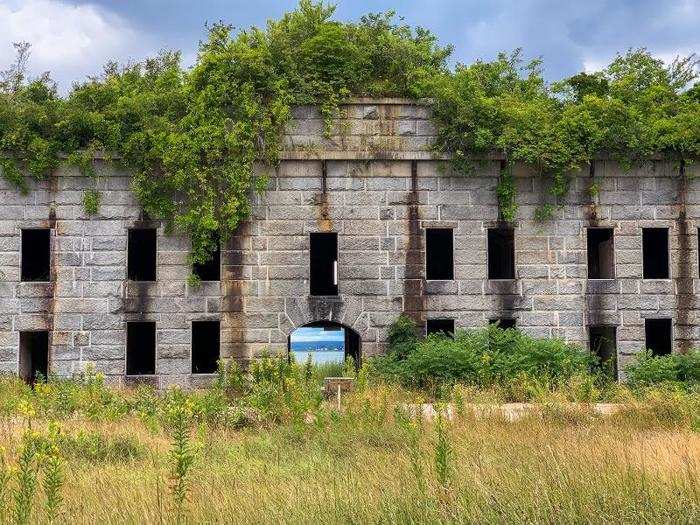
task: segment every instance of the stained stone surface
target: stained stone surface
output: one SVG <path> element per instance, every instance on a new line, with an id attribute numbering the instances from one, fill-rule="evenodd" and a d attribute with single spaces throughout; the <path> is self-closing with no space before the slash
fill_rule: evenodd
<path id="1" fill-rule="evenodd" d="M 644 318 L 673 318 L 674 352 L 700 344 L 698 292 L 698 222 L 700 214 L 700 171 L 696 165 L 687 166 L 685 180 L 679 176 L 679 162 L 659 159 L 625 169 L 612 159 L 596 159 L 593 174 L 600 193 L 590 196 L 591 169 L 569 174 L 570 192 L 558 203 L 548 194 L 548 179 L 522 165 L 515 168 L 518 210 L 515 237 L 516 278 L 510 282 L 487 280 L 487 228 L 499 225 L 496 191 L 502 160 L 496 155 L 479 158 L 470 173 L 454 173 L 443 155 L 432 152 L 435 131 L 428 102 L 360 99 L 343 106 L 327 137 L 319 112 L 313 107 L 296 107 L 285 137 L 281 165 L 270 173 L 269 190 L 254 198 L 253 215 L 222 250 L 222 281 L 188 285 L 188 239 L 166 234 L 160 221 L 145 221 L 130 185 L 130 176 L 116 165 L 98 160 L 98 179 L 84 178 L 73 168 L 62 167 L 50 181 L 32 182 L 29 194 L 24 197 L 0 179 L 0 372 L 17 372 L 20 330 L 50 330 L 50 369 L 61 376 L 79 373 L 89 364 L 116 383 L 143 381 L 162 387 L 172 384 L 200 386 L 209 378 L 190 374 L 191 321 L 221 319 L 221 355 L 245 363 L 265 352 L 286 352 L 289 333 L 296 327 L 318 320 L 335 321 L 355 330 L 361 337 L 363 357 L 385 352 L 388 325 L 404 311 L 423 324 L 427 318 L 454 318 L 456 328 L 483 327 L 493 318 L 514 317 L 519 328 L 535 336 L 564 338 L 587 346 L 589 325 L 616 325 L 618 354 L 622 364 L 644 347 Z M 338 297 L 309 297 L 309 233 L 323 231 L 339 233 Z M 126 320 L 150 320 L 156 322 L 156 377 L 125 378 Z M 158 227 L 157 281 L 145 283 L 127 281 L 127 229 L 148 224 Z M 21 228 L 51 227 L 51 283 L 20 282 Z M 425 229 L 434 227 L 454 229 L 454 281 L 425 281 Z M 614 227 L 615 280 L 587 281 L 586 228 Z M 642 280 L 642 227 L 669 227 L 671 279 Z M 82 205 L 83 189 L 96 188 L 103 193 L 99 214 L 87 217 Z M 534 210 L 546 203 L 556 205 L 552 221 L 536 222 Z"/>

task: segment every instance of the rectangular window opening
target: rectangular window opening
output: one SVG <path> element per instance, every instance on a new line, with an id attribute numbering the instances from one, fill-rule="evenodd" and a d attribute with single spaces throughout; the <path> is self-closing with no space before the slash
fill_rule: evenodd
<path id="1" fill-rule="evenodd" d="M 643 277 L 646 279 L 664 279 L 669 278 L 669 249 L 668 228 L 643 228 Z"/>
<path id="2" fill-rule="evenodd" d="M 193 274 L 197 276 L 202 281 L 220 281 L 220 266 L 221 254 L 220 245 L 217 239 L 215 251 L 211 254 L 211 258 L 205 263 L 197 263 L 193 265 Z"/>
<path id="3" fill-rule="evenodd" d="M 192 321 L 192 374 L 210 374 L 217 372 L 218 361 L 220 357 L 220 321 Z"/>
<path id="4" fill-rule="evenodd" d="M 155 228 L 135 228 L 128 231 L 128 279 L 134 281 L 156 281 L 157 230 Z"/>
<path id="5" fill-rule="evenodd" d="M 491 324 L 496 324 L 502 329 L 512 329 L 516 328 L 516 318 L 496 318 L 494 319 L 490 319 L 489 322 Z"/>
<path id="6" fill-rule="evenodd" d="M 23 229 L 21 233 L 21 280 L 24 281 L 46 282 L 50 281 L 51 253 L 50 246 L 50 229 Z"/>
<path id="7" fill-rule="evenodd" d="M 488 278 L 496 280 L 501 279 L 515 279 L 515 273 L 514 228 L 492 228 L 488 230 Z"/>
<path id="8" fill-rule="evenodd" d="M 455 319 L 428 319 L 426 323 L 426 331 L 427 335 L 436 334 L 442 333 L 451 337 L 454 335 L 455 327 Z"/>
<path id="9" fill-rule="evenodd" d="M 614 230 L 611 228 L 587 228 L 587 235 L 588 279 L 615 279 L 614 260 Z"/>
<path id="10" fill-rule="evenodd" d="M 49 353 L 48 344 L 48 331 L 28 331 L 24 332 L 20 332 L 19 375 L 27 383 L 33 385 L 37 380 L 46 379 L 48 375 L 48 357 Z"/>
<path id="11" fill-rule="evenodd" d="M 426 230 L 426 280 L 454 280 L 454 247 L 453 230 L 444 228 L 430 228 Z"/>
<path id="12" fill-rule="evenodd" d="M 646 348 L 650 350 L 654 356 L 661 356 L 670 354 L 672 351 L 672 319 L 645 319 L 645 342 Z"/>
<path id="13" fill-rule="evenodd" d="M 338 242 L 337 233 L 332 232 L 330 233 L 310 233 L 310 294 L 313 296 L 333 296 L 338 294 Z"/>
<path id="14" fill-rule="evenodd" d="M 597 366 L 616 379 L 617 379 L 617 361 L 616 338 L 616 326 L 589 326 L 590 348 L 590 352 L 598 358 Z"/>
<path id="15" fill-rule="evenodd" d="M 127 340 L 126 371 L 127 375 L 151 375 L 155 374 L 156 339 L 156 322 L 142 321 L 135 322 L 127 322 Z"/>

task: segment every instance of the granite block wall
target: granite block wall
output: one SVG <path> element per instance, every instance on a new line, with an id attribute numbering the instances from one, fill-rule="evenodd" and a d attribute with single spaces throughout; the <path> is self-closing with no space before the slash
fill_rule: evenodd
<path id="1" fill-rule="evenodd" d="M 618 358 L 623 363 L 645 346 L 644 318 L 672 318 L 674 352 L 700 344 L 699 311 L 698 227 L 700 218 L 700 185 L 697 165 L 688 164 L 682 177 L 679 162 L 661 159 L 626 168 L 604 157 L 570 176 L 570 191 L 559 203 L 547 193 L 547 179 L 524 166 L 515 167 L 518 209 L 515 231 L 515 279 L 493 280 L 487 276 L 487 229 L 499 226 L 496 191 L 502 161 L 496 155 L 477 159 L 470 174 L 453 172 L 446 156 L 431 152 L 435 134 L 428 104 L 414 101 L 359 99 L 344 106 L 328 137 L 315 107 L 296 108 L 285 138 L 281 166 L 271 171 L 268 192 L 255 198 L 252 216 L 222 248 L 220 281 L 189 284 L 188 239 L 165 233 L 163 224 L 145 218 L 130 188 L 130 175 L 113 162 L 97 160 L 98 178 L 87 179 L 66 165 L 47 181 L 32 181 L 30 194 L 22 196 L 0 177 L 0 372 L 18 372 L 20 331 L 49 330 L 50 370 L 68 376 L 92 366 L 117 383 L 149 382 L 161 387 L 174 383 L 197 386 L 210 378 L 191 373 L 191 321 L 221 320 L 221 356 L 245 363 L 264 352 L 286 352 L 289 334 L 298 326 L 329 319 L 358 332 L 363 357 L 385 352 L 388 325 L 404 311 L 424 326 L 426 319 L 453 319 L 457 328 L 482 327 L 491 319 L 514 318 L 519 328 L 538 337 L 560 337 L 588 346 L 589 325 L 616 326 Z M 338 296 L 318 297 L 309 296 L 309 235 L 314 232 L 338 233 Z M 156 374 L 139 378 L 125 375 L 126 321 L 147 320 L 156 322 Z M 157 227 L 157 276 L 154 282 L 130 282 L 126 269 L 128 228 Z M 49 282 L 21 282 L 21 229 L 51 228 L 51 277 Z M 432 281 L 425 278 L 425 228 L 450 228 L 454 236 L 454 280 Z M 670 276 L 666 279 L 642 279 L 642 228 L 669 228 Z M 614 228 L 614 279 L 588 280 L 586 233 L 592 227 Z M 96 216 L 87 216 L 82 205 L 83 189 L 96 188 L 102 192 L 102 206 Z M 546 203 L 555 205 L 552 221 L 535 221 L 535 211 Z M 589 191 L 594 180 L 598 193 Z"/>

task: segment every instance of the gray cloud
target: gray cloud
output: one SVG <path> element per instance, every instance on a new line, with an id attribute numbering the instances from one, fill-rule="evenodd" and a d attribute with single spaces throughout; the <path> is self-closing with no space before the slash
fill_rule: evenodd
<path id="1" fill-rule="evenodd" d="M 587 0 L 583 2 L 540 0 L 502 0 L 482 1 L 466 0 L 398 1 L 372 0 L 363 2 L 340 0 L 336 17 L 346 20 L 356 19 L 364 13 L 395 9 L 408 23 L 429 28 L 439 36 L 441 42 L 455 44 L 454 61 L 468 63 L 478 59 L 491 59 L 500 51 L 510 51 L 521 46 L 528 57 L 543 57 L 547 78 L 554 79 L 573 74 L 585 68 L 596 69 L 608 62 L 616 52 L 643 46 L 666 59 L 700 50 L 700 2 L 696 0 L 671 0 L 662 2 L 649 0 Z M 41 51 L 41 69 L 50 69 L 65 89 L 72 80 L 100 70 L 103 63 L 110 59 L 126 60 L 144 58 L 161 48 L 180 49 L 188 60 L 194 60 L 198 41 L 205 37 L 204 23 L 222 20 L 241 28 L 261 24 L 294 7 L 296 0 L 243 2 L 239 0 L 213 0 L 196 2 L 185 0 L 0 0 L 0 15 L 14 16 L 8 36 L 0 37 L 0 69 L 9 59 L 10 38 L 30 40 L 38 37 L 32 26 L 52 25 L 46 16 L 61 17 L 60 23 L 64 31 L 52 36 L 51 32 L 42 39 L 41 48 L 55 53 Z M 71 47 L 71 60 L 64 60 L 58 51 L 65 45 L 65 38 Z M 91 32 L 85 22 L 87 15 L 100 30 Z M 21 10 L 25 10 L 24 17 L 15 16 Z"/>

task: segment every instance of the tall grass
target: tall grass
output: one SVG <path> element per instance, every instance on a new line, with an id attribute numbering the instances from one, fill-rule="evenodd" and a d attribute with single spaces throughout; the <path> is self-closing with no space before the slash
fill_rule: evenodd
<path id="1" fill-rule="evenodd" d="M 366 362 L 360 371 L 345 370 L 357 377 L 357 389 L 343 398 L 341 407 L 323 400 L 320 389 L 324 370 L 270 358 L 255 362 L 246 373 L 233 364 L 223 366 L 213 387 L 196 392 L 110 389 L 99 375 L 89 374 L 75 380 L 52 380 L 29 390 L 16 379 L 0 378 L 0 458 L 0 506 L 5 503 L 0 522 L 138 523 L 696 523 L 700 518 L 700 397 L 694 387 L 664 384 L 628 386 L 600 383 L 599 378 L 564 364 L 576 373 L 540 378 L 525 374 L 481 383 L 446 381 L 420 390 L 389 381 Z M 526 399 L 539 403 L 539 410 L 510 424 L 496 415 L 475 418 L 472 403 L 488 405 L 514 399 Z M 438 410 L 436 419 L 428 421 L 409 408 L 426 401 L 450 403 L 455 410 Z M 608 417 L 599 416 L 588 402 L 602 399 L 620 402 L 620 410 Z M 464 343 L 428 338 L 427 345 Z M 552 363 L 566 363 L 566 349 Z"/>
<path id="2" fill-rule="evenodd" d="M 650 421 L 639 422 L 623 416 L 618 419 L 566 419 L 554 414 L 507 423 L 497 419 L 477 420 L 466 417 L 443 424 L 420 422 L 427 428 L 411 437 L 390 409 L 375 399 L 387 393 L 370 391 L 351 398 L 342 414 L 332 413 L 302 429 L 285 424 L 261 430 L 214 430 L 190 475 L 186 517 L 187 522 L 268 523 L 433 523 L 438 522 L 521 523 L 695 523 L 700 517 L 700 435 L 681 428 L 665 428 Z M 171 432 L 152 433 L 137 417 L 120 422 L 119 429 L 145 445 L 151 453 L 130 463 L 95 464 L 77 457 L 67 459 L 63 489 L 62 520 L 72 523 L 154 523 L 178 521 L 177 509 L 159 503 L 159 481 L 170 473 Z M 7 427 L 2 432 L 12 457 L 22 449 L 21 427 Z M 111 433 L 114 423 L 73 421 L 65 423 L 67 433 L 89 424 L 92 432 Z M 46 521 L 43 509 L 35 506 L 31 521 Z M 420 472 L 421 483 L 416 483 L 416 472 Z"/>

